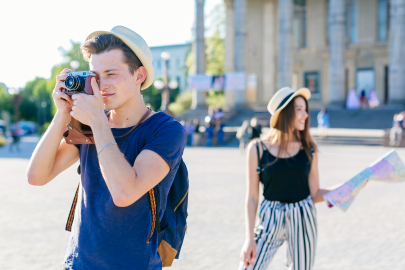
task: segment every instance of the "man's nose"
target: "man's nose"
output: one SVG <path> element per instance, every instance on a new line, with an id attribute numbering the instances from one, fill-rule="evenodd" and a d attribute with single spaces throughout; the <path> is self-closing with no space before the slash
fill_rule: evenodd
<path id="1" fill-rule="evenodd" d="M 107 89 L 108 87 L 108 85 L 106 81 L 100 78 L 99 83 L 100 92 L 101 91 L 103 91 Z"/>

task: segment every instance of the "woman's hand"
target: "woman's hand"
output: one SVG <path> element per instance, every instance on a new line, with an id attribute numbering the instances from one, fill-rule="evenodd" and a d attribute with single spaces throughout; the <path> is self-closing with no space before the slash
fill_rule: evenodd
<path id="1" fill-rule="evenodd" d="M 68 95 L 62 92 L 63 89 L 67 89 L 64 82 L 67 77 L 66 73 L 71 71 L 69 70 L 71 69 L 65 69 L 59 74 L 61 75 L 56 76 L 56 84 L 52 94 L 54 102 L 58 112 L 63 115 L 70 117 L 70 113 L 72 106 L 73 101 L 72 100 Z"/>
<path id="2" fill-rule="evenodd" d="M 240 256 L 240 258 L 243 262 L 246 269 L 250 266 L 249 265 L 253 266 L 256 259 L 256 253 L 257 247 L 256 243 L 254 239 L 249 239 L 251 240 L 246 240 L 243 246 Z"/>

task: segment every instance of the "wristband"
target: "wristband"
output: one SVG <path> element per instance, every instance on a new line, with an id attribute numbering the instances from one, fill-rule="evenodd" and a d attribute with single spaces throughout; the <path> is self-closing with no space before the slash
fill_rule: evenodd
<path id="1" fill-rule="evenodd" d="M 115 142 L 111 142 L 109 143 L 108 143 L 105 145 L 98 151 L 97 155 L 99 158 L 99 155 L 103 149 L 110 145 L 118 144 Z"/>

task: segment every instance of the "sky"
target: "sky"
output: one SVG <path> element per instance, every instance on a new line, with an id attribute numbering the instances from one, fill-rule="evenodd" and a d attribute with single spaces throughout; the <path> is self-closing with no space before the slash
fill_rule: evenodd
<path id="1" fill-rule="evenodd" d="M 64 60 L 57 48 L 70 49 L 70 41 L 83 42 L 88 35 L 94 31 L 103 30 L 109 30 L 117 25 L 123 25 L 133 30 L 142 36 L 150 46 L 179 44 L 192 41 L 192 29 L 194 21 L 195 0 L 116 0 L 112 1 L 100 0 L 95 1 L 85 0 L 52 1 L 48 0 L 23 0 L 21 1 L 0 1 L 0 82 L 4 83 L 9 87 L 24 87 L 27 82 L 39 77 L 49 78 L 51 74 L 51 68 Z M 208 14 L 213 7 L 222 2 L 222 0 L 205 0 L 205 14 Z"/>

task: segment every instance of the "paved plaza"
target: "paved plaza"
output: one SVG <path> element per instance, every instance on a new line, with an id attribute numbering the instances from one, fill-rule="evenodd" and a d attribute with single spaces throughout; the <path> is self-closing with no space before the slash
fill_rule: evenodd
<path id="1" fill-rule="evenodd" d="M 66 249 L 69 233 L 64 230 L 65 223 L 79 178 L 75 166 L 58 176 L 53 182 L 43 187 L 35 187 L 28 185 L 25 175 L 30 156 L 35 145 L 35 139 L 27 139 L 21 145 L 22 153 L 9 153 L 7 147 L 0 148 L 0 247 L 0 269 L 13 270 L 29 269 L 34 270 L 61 269 L 61 263 Z M 190 172 L 190 188 L 188 229 L 180 259 L 174 262 L 172 270 L 227 269 L 238 269 L 239 255 L 244 238 L 245 157 L 235 148 L 186 148 L 184 158 Z M 332 270 L 405 269 L 405 183 L 391 184 L 370 181 L 346 214 L 335 208 L 330 209 L 323 203 L 317 204 L 319 236 L 315 266 L 315 270 Z M 321 186 L 326 187 L 349 179 L 376 159 L 390 150 L 389 148 L 365 146 L 332 146 L 322 145 L 320 149 L 319 164 Z M 286 248 L 284 244 L 276 255 L 270 269 L 278 270 L 285 269 Z M 405 149 L 397 149 L 401 158 L 405 161 Z"/>

